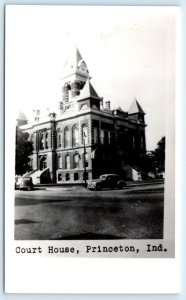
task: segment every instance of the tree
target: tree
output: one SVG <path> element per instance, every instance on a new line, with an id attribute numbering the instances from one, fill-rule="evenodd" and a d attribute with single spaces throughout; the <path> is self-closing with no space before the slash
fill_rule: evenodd
<path id="1" fill-rule="evenodd" d="M 155 163 L 156 167 L 159 172 L 164 172 L 165 170 L 165 137 L 161 137 L 163 138 L 158 142 L 158 146 L 155 150 L 154 152 L 155 158 Z"/>
<path id="2" fill-rule="evenodd" d="M 16 130 L 16 142 L 15 161 L 15 174 L 18 175 L 22 175 L 31 170 L 30 162 L 30 158 L 29 157 L 32 153 L 33 148 L 32 143 L 33 142 L 28 141 L 29 134 L 27 133 L 22 132 L 22 131 L 17 125 Z"/>

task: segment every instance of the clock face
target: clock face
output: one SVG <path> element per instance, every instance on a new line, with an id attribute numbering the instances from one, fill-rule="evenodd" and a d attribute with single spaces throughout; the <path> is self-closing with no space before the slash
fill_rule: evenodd
<path id="1" fill-rule="evenodd" d="M 81 70 L 84 71 L 85 71 L 86 68 L 85 63 L 82 62 L 81 65 Z"/>

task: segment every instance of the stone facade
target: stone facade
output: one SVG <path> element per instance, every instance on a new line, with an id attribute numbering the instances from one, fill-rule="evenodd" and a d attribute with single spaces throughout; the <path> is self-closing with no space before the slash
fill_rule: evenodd
<path id="1" fill-rule="evenodd" d="M 62 100 L 59 104 L 59 114 L 51 113 L 46 116 L 40 116 L 39 111 L 36 112 L 34 121 L 29 123 L 24 119 L 19 118 L 18 123 L 23 131 L 28 132 L 33 145 L 33 154 L 30 158 L 33 171 L 30 174 L 36 183 L 43 183 L 47 182 L 60 183 L 81 183 L 86 179 L 97 178 L 100 174 L 107 173 L 119 173 L 121 176 L 125 165 L 136 164 L 146 151 L 144 112 L 135 98 L 128 113 L 120 109 L 111 110 L 109 100 L 103 106 L 103 98 L 99 97 L 92 85 L 90 81 L 88 68 L 77 48 L 75 49 L 74 58 L 66 62 L 62 84 Z"/>

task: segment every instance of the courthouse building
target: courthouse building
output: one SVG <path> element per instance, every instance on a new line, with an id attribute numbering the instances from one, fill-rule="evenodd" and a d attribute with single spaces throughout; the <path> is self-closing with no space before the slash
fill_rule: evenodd
<path id="1" fill-rule="evenodd" d="M 103 101 L 103 98 L 98 95 L 91 83 L 88 68 L 78 49 L 75 49 L 72 58 L 66 62 L 62 80 L 62 100 L 59 104 L 59 111 L 55 113 L 50 113 L 43 117 L 37 110 L 33 122 L 28 122 L 23 113 L 18 116 L 17 123 L 23 131 L 29 133 L 29 138 L 33 145 L 33 153 L 30 158 L 32 170 L 29 174 L 33 179 L 33 183 L 47 183 L 51 182 L 55 183 L 81 183 L 86 179 L 96 178 L 103 173 L 116 173 L 124 176 L 124 167 L 127 165 L 137 165 L 140 159 L 146 153 L 145 127 L 144 112 L 136 99 L 134 99 L 128 112 L 124 111 L 120 108 L 112 110 L 110 101 Z"/>

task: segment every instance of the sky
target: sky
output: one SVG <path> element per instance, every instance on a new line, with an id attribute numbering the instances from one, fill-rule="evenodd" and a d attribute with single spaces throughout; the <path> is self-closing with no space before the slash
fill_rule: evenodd
<path id="1" fill-rule="evenodd" d="M 167 107 L 174 104 L 175 98 L 175 17 L 166 10 L 162 10 L 138 8 L 128 9 L 124 7 L 98 7 L 30 6 L 18 6 L 6 7 L 5 42 L 5 108 L 11 117 L 16 119 L 18 113 L 21 109 L 29 119 L 33 117 L 33 110 L 39 109 L 43 112 L 49 110 L 54 111 L 58 110 L 58 103 L 62 98 L 61 87 L 61 80 L 63 73 L 63 68 L 72 45 L 77 46 L 88 67 L 91 78 L 91 82 L 99 96 L 105 101 L 111 100 L 111 109 L 120 107 L 127 112 L 135 96 L 146 114 L 145 118 L 147 126 L 146 132 L 147 150 L 152 150 L 157 147 L 157 143 L 166 133 L 166 117 Z"/>

